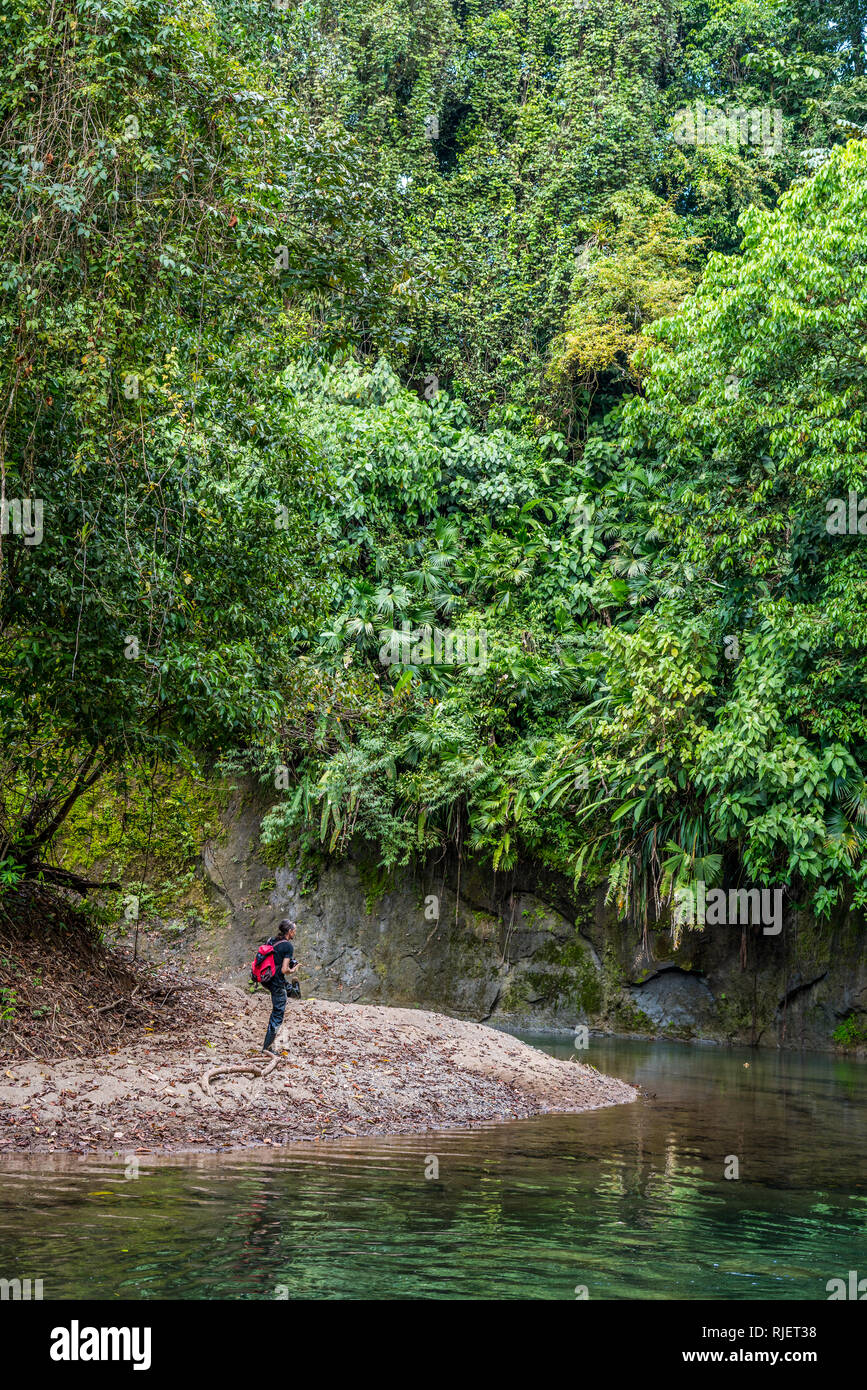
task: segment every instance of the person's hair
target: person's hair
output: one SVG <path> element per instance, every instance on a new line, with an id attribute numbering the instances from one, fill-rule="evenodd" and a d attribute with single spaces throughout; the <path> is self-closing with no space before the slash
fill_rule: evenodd
<path id="1" fill-rule="evenodd" d="M 278 935 L 285 937 L 290 929 L 296 929 L 296 923 L 290 919 L 282 919 L 278 925 Z"/>

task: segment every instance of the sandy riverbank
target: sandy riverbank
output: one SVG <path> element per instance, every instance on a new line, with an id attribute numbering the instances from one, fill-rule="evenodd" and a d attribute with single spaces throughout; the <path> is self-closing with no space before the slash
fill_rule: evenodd
<path id="1" fill-rule="evenodd" d="M 423 1011 L 312 1000 L 290 1002 L 278 1041 L 279 1059 L 269 1076 L 217 1073 L 204 1088 L 201 1079 L 217 1067 L 247 1064 L 261 1069 L 269 1060 L 259 1051 L 271 1000 L 228 985 L 208 989 L 207 1023 L 192 1023 L 188 1044 L 176 1034 L 137 1037 L 111 1051 L 72 1058 L 4 1061 L 0 1073 L 0 1156 L 27 1153 L 162 1153 L 226 1149 L 351 1135 L 417 1133 L 553 1112 L 581 1111 L 635 1100 L 637 1090 L 584 1064 L 556 1060 L 495 1029 Z"/>

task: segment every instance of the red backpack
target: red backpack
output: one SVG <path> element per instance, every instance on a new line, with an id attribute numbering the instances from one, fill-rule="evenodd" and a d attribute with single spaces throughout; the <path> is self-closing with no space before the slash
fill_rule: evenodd
<path id="1" fill-rule="evenodd" d="M 273 944 L 265 943 L 259 946 L 251 966 L 251 979 L 253 983 L 267 985 L 277 974 Z"/>

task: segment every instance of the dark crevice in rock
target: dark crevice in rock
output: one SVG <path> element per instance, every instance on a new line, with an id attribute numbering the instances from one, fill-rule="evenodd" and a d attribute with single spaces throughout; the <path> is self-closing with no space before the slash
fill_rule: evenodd
<path id="1" fill-rule="evenodd" d="M 492 1016 L 496 1010 L 500 1000 L 503 991 L 502 986 L 499 986 L 496 993 L 489 1010 L 478 1022 L 486 1023 Z"/>
<path id="2" fill-rule="evenodd" d="M 811 989 L 817 984 L 827 977 L 828 971 L 826 970 L 816 977 L 808 981 L 794 986 L 788 990 L 780 1001 L 777 1007 L 777 1012 L 782 1011 L 795 998 Z"/>

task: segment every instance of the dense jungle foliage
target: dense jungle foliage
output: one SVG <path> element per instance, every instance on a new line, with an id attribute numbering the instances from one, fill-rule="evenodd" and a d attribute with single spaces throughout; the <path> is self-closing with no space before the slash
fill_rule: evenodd
<path id="1" fill-rule="evenodd" d="M 0 482 L 3 499 L 41 499 L 43 536 L 24 535 L 5 506 L 0 568 L 0 882 L 30 877 L 86 888 L 54 855 L 57 834 L 82 796 L 194 758 L 257 771 L 276 790 L 265 838 L 339 855 L 356 835 L 376 843 L 386 867 L 448 849 L 506 870 L 525 858 L 608 889 L 622 911 L 645 923 L 691 881 L 776 884 L 819 912 L 867 900 L 867 724 L 865 718 L 867 561 L 859 499 L 867 490 L 867 0 L 18 0 L 0 0 L 5 73 L 0 97 L 3 380 L 0 401 Z M 775 139 L 683 141 L 683 110 L 767 111 Z M 445 633 L 468 649 L 455 665 L 439 661 Z"/>

